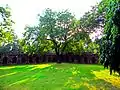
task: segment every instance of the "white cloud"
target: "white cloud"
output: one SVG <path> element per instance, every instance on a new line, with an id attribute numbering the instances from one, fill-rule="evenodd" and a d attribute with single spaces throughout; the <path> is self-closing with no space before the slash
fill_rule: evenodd
<path id="1" fill-rule="evenodd" d="M 3 5 L 8 4 L 12 10 L 12 14 L 13 20 L 14 20 L 16 24 L 15 25 L 15 31 L 20 38 L 22 34 L 21 34 L 24 30 L 25 25 L 27 24 L 34 25 L 36 22 L 37 14 L 40 13 L 40 15 L 45 8 L 50 8 L 55 10 L 68 9 L 75 14 L 77 18 L 80 18 L 84 13 L 90 9 L 90 6 L 94 5 L 99 1 L 101 0 L 0 0 L 0 5 Z"/>

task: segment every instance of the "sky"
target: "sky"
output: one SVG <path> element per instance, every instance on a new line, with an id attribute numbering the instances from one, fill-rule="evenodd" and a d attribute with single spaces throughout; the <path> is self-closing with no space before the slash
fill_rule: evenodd
<path id="1" fill-rule="evenodd" d="M 24 33 L 24 27 L 27 25 L 32 25 L 32 26 L 37 24 L 38 17 L 37 16 L 38 14 L 42 14 L 43 10 L 45 10 L 45 8 L 50 8 L 54 10 L 62 10 L 69 9 L 74 15 L 75 13 L 76 18 L 78 18 L 79 19 L 83 14 L 91 9 L 91 6 L 93 6 L 97 4 L 97 2 L 102 1 L 100 0 L 0 0 L 0 6 L 3 5 L 9 4 L 8 5 L 11 9 L 12 16 L 12 20 L 16 23 L 15 24 L 13 27 L 15 30 L 15 32 L 18 36 L 20 39 L 22 36 L 23 31 Z"/>

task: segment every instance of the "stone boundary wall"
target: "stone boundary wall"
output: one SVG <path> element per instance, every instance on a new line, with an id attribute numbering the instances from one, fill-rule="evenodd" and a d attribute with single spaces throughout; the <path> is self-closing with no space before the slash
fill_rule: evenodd
<path id="1" fill-rule="evenodd" d="M 57 56 L 54 54 L 48 54 L 42 55 L 36 54 L 32 55 L 24 54 L 17 54 L 19 55 L 15 54 L 17 55 L 13 54 L 0 54 L 0 65 L 5 65 L 20 64 L 35 64 L 44 63 L 53 62 L 57 62 Z M 61 62 L 73 63 L 88 64 L 97 64 L 98 62 L 98 56 L 97 54 L 85 53 L 81 55 L 67 54 L 61 56 Z"/>

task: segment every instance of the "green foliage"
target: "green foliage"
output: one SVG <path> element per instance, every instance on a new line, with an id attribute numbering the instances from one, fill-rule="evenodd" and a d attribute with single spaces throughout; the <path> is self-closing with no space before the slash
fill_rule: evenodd
<path id="1" fill-rule="evenodd" d="M 91 52 L 89 53 L 99 54 L 99 50 L 100 52 L 99 48 L 99 44 L 95 43 L 97 42 L 92 42 L 89 38 L 89 42 L 88 40 L 81 39 L 77 41 L 71 41 L 67 47 L 66 46 L 65 52 L 69 53 L 68 52 L 70 53 L 79 54 L 79 55 L 85 52 Z"/>
<path id="2" fill-rule="evenodd" d="M 65 52 L 68 53 L 81 54 L 84 52 L 86 47 L 85 46 L 85 41 L 84 40 L 81 40 L 77 41 L 71 41 L 67 47 L 65 48 Z"/>
<path id="3" fill-rule="evenodd" d="M 96 6 L 93 6 L 91 10 L 85 13 L 80 19 L 80 27 L 84 30 L 90 33 L 93 32 L 97 31 L 97 29 L 95 29 L 103 26 L 104 19 L 103 15 L 98 13 L 98 5 L 94 5 Z"/>
<path id="4" fill-rule="evenodd" d="M 118 70 L 120 65 L 120 63 L 117 58 L 118 58 L 119 50 L 117 46 L 120 44 L 116 42 L 120 41 L 116 38 L 118 38 L 120 33 L 119 30 L 118 26 L 119 22 L 117 21 L 119 21 L 118 17 L 120 17 L 115 15 L 119 15 L 115 12 L 117 12 L 117 9 L 119 6 L 120 1 L 118 0 L 102 0 L 102 1 L 99 5 L 99 13 L 104 13 L 105 15 L 105 19 L 104 32 L 104 36 L 102 40 L 100 52 L 101 58 L 101 62 L 105 64 L 104 65 L 108 66 L 109 64 L 110 66 L 111 72 L 112 74 L 112 70 L 120 72 L 120 70 Z"/>
<path id="5" fill-rule="evenodd" d="M 39 22 L 39 26 L 41 35 L 40 37 L 44 39 L 47 39 L 52 41 L 54 45 L 54 47 L 56 54 L 59 54 L 57 55 L 61 54 L 69 41 L 70 40 L 73 38 L 75 31 L 76 28 L 74 24 L 76 23 L 74 21 L 73 23 L 74 17 L 70 12 L 67 11 L 67 10 L 59 12 L 55 12 L 50 9 L 46 9 L 43 16 L 40 16 Z"/>
<path id="6" fill-rule="evenodd" d="M 19 41 L 20 42 L 21 50 L 23 53 L 32 54 L 43 54 L 47 53 L 47 52 L 52 50 L 53 43 L 52 45 L 51 41 L 46 40 L 42 39 L 41 38 L 39 33 L 39 29 L 36 28 L 38 27 L 31 27 L 27 26 L 25 29 L 24 38 Z"/>
<path id="7" fill-rule="evenodd" d="M 6 7 L 0 7 L 0 52 L 5 52 L 4 46 L 5 47 L 9 47 L 7 46 L 11 47 L 7 44 L 11 44 L 13 42 L 14 34 L 12 26 L 13 22 L 14 23 L 11 19 L 11 14 L 10 9 L 7 5 Z M 7 49 L 6 49 L 6 50 L 10 51 Z"/>
<path id="8" fill-rule="evenodd" d="M 86 52 L 90 52 L 95 54 L 99 54 L 99 44 L 94 43 L 96 42 L 93 42 L 89 43 L 86 49 Z"/>

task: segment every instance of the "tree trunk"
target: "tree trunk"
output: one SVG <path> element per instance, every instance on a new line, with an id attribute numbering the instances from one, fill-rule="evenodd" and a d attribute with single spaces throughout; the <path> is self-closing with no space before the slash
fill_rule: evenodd
<path id="1" fill-rule="evenodd" d="M 63 58 L 62 59 L 63 53 L 66 47 L 69 42 L 65 42 L 62 48 L 60 50 L 60 46 L 63 44 L 61 43 L 58 44 L 54 39 L 50 40 L 54 43 L 55 53 L 56 51 L 56 58 L 57 56 L 56 60 L 57 58 L 57 63 L 61 63 Z"/>
<path id="2" fill-rule="evenodd" d="M 62 63 L 61 58 L 62 58 L 61 55 L 57 55 L 57 63 Z"/>

